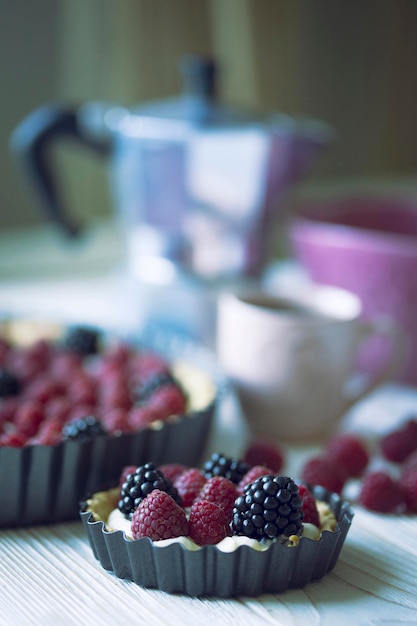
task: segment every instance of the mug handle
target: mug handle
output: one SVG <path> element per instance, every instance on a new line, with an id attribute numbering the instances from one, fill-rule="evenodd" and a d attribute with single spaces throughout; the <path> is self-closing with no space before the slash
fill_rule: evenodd
<path id="1" fill-rule="evenodd" d="M 54 166 L 53 148 L 64 140 L 71 140 L 83 145 L 102 155 L 107 156 L 110 152 L 111 147 L 107 141 L 90 136 L 85 130 L 79 118 L 80 107 L 63 106 L 59 104 L 51 103 L 41 107 L 30 114 L 19 124 L 12 134 L 10 142 L 10 148 L 16 164 L 31 193 L 36 197 L 43 213 L 57 225 L 69 238 L 79 235 L 80 227 L 70 217 L 64 206 L 62 195 L 57 181 L 58 176 Z"/>
<path id="2" fill-rule="evenodd" d="M 361 320 L 361 334 L 358 349 L 367 341 L 372 338 L 377 336 L 388 338 L 391 344 L 391 351 L 384 365 L 374 374 L 364 375 L 365 374 L 354 375 L 348 380 L 346 388 L 346 410 L 354 404 L 366 396 L 378 387 L 389 380 L 393 379 L 400 371 L 406 360 L 408 351 L 408 346 L 405 334 L 400 327 L 389 318 L 381 317 L 369 321 Z"/>

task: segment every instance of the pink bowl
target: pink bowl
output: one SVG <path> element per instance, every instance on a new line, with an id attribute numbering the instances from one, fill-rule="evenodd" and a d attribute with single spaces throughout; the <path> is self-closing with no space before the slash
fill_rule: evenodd
<path id="1" fill-rule="evenodd" d="M 417 384 L 417 200 L 374 196 L 348 197 L 305 204 L 297 209 L 289 233 L 294 255 L 314 282 L 336 286 L 355 292 L 363 302 L 365 317 L 388 316 L 406 332 L 409 351 L 407 361 L 397 380 L 411 384 Z M 368 346 L 363 358 L 365 369 L 375 369 L 387 347 L 377 344 Z"/>

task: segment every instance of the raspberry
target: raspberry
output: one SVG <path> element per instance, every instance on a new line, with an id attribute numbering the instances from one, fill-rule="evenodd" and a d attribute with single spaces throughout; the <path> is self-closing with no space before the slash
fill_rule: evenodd
<path id="1" fill-rule="evenodd" d="M 204 472 L 207 479 L 213 476 L 223 476 L 237 485 L 250 468 L 246 462 L 238 458 L 230 458 L 218 453 L 213 453 L 209 460 L 204 465 Z"/>
<path id="2" fill-rule="evenodd" d="M 71 410 L 71 405 L 67 398 L 60 396 L 52 399 L 44 406 L 45 418 L 47 420 L 53 420 L 61 423 L 61 426 L 69 419 Z"/>
<path id="3" fill-rule="evenodd" d="M 20 403 L 15 414 L 14 423 L 18 432 L 19 433 L 29 438 L 34 436 L 37 432 L 44 418 L 44 409 L 40 403 L 34 402 L 28 400 L 28 401 Z"/>
<path id="4" fill-rule="evenodd" d="M 180 388 L 176 385 L 171 384 L 160 387 L 153 392 L 148 401 L 149 403 L 149 407 L 157 413 L 159 419 L 164 420 L 173 415 L 183 415 L 186 411 L 186 399 L 184 394 Z"/>
<path id="5" fill-rule="evenodd" d="M 119 478 L 119 484 L 120 488 L 122 487 L 123 483 L 127 481 L 127 476 L 130 474 L 134 474 L 138 466 L 134 465 L 128 465 L 130 466 L 126 466 L 123 468 Z"/>
<path id="6" fill-rule="evenodd" d="M 359 503 L 367 509 L 378 512 L 390 513 L 396 511 L 404 501 L 404 497 L 400 485 L 390 475 L 383 471 L 374 471 L 365 476 L 362 482 L 361 490 L 359 496 Z"/>
<path id="7" fill-rule="evenodd" d="M 349 477 L 358 477 L 362 475 L 369 462 L 369 454 L 364 444 L 360 438 L 349 434 L 337 435 L 330 440 L 326 447 L 326 452 L 329 456 L 343 467 Z"/>
<path id="8" fill-rule="evenodd" d="M 165 492 L 155 489 L 147 496 L 141 502 L 133 514 L 131 525 L 133 539 L 138 539 L 142 537 L 148 537 L 154 541 L 172 538 L 182 536 L 187 536 L 188 532 L 188 522 L 184 510 L 176 503 L 172 497 Z"/>
<path id="9" fill-rule="evenodd" d="M 392 431 L 383 437 L 380 442 L 381 451 L 384 457 L 388 460 L 397 463 L 402 463 L 413 451 L 417 449 L 417 420 L 413 419 L 409 419 L 404 425 L 399 428 Z"/>
<path id="10" fill-rule="evenodd" d="M 21 447 L 25 445 L 27 441 L 27 437 L 26 437 L 21 433 L 13 432 L 15 433 L 5 433 L 0 436 L 0 446 Z"/>
<path id="11" fill-rule="evenodd" d="M 299 494 L 299 488 L 291 478 L 282 476 L 263 476 L 253 483 L 245 487 L 244 494 L 236 499 L 233 514 L 232 528 L 235 534 L 242 535 L 259 540 L 276 538 L 281 536 L 301 535 L 303 527 L 302 523 L 303 515 L 301 508 L 302 500 Z"/>
<path id="12" fill-rule="evenodd" d="M 190 468 L 184 465 L 176 463 L 166 464 L 160 465 L 159 469 L 164 475 L 167 478 L 174 484 L 177 479 L 182 473 Z"/>
<path id="13" fill-rule="evenodd" d="M 44 420 L 35 436 L 31 438 L 28 442 L 32 445 L 43 445 L 50 446 L 55 445 L 62 440 L 62 422 L 58 419 L 54 419 L 50 418 Z"/>
<path id="14" fill-rule="evenodd" d="M 103 412 L 102 423 L 107 433 L 109 434 L 128 433 L 132 431 L 131 426 L 129 422 L 129 416 L 128 411 L 122 408 L 114 408 Z"/>
<path id="15" fill-rule="evenodd" d="M 193 468 L 182 472 L 180 476 L 174 481 L 174 485 L 178 491 L 179 495 L 181 498 L 183 507 L 190 507 L 202 489 L 206 481 L 204 474 L 198 469 Z"/>
<path id="16" fill-rule="evenodd" d="M 53 356 L 50 367 L 50 371 L 58 380 L 69 380 L 82 372 L 82 356 L 74 353 L 63 353 L 59 352 Z"/>
<path id="17" fill-rule="evenodd" d="M 45 405 L 53 399 L 60 396 L 64 393 L 64 389 L 63 385 L 54 380 L 48 375 L 42 375 L 29 384 L 25 391 L 25 397 L 40 403 L 40 404 Z"/>
<path id="18" fill-rule="evenodd" d="M 278 474 L 282 469 L 284 462 L 283 452 L 277 444 L 265 439 L 259 438 L 250 443 L 243 456 L 244 460 L 251 466 L 259 465 L 271 468 L 273 474 Z"/>
<path id="19" fill-rule="evenodd" d="M 137 431 L 148 426 L 153 422 L 155 422 L 158 418 L 157 414 L 151 407 L 147 406 L 135 406 L 129 411 L 128 418 L 129 424 L 132 431 Z"/>
<path id="20" fill-rule="evenodd" d="M 176 488 L 172 484 L 153 463 L 147 463 L 136 468 L 134 473 L 127 475 L 126 482 L 122 484 L 118 506 L 119 510 L 128 518 L 131 518 L 134 511 L 139 505 L 141 501 L 155 489 L 167 492 L 177 503 L 181 505 L 181 501 Z"/>
<path id="21" fill-rule="evenodd" d="M 330 491 L 340 494 L 344 486 L 346 479 L 346 472 L 337 462 L 329 457 L 317 456 L 307 460 L 302 468 L 301 475 L 301 479 L 308 484 L 315 485 L 320 485 Z"/>
<path id="22" fill-rule="evenodd" d="M 199 500 L 207 500 L 219 506 L 226 514 L 229 521 L 231 521 L 233 508 L 237 493 L 235 484 L 231 481 L 221 476 L 216 476 L 207 479 L 197 498 Z"/>
<path id="23" fill-rule="evenodd" d="M 133 378 L 140 383 L 161 372 L 169 370 L 169 364 L 164 358 L 151 352 L 143 352 L 137 354 L 131 358 L 129 366 Z"/>
<path id="24" fill-rule="evenodd" d="M 302 499 L 303 523 L 309 523 L 313 524 L 319 528 L 320 526 L 320 522 L 319 515 L 315 499 L 305 485 L 299 485 L 299 494 Z"/>
<path id="25" fill-rule="evenodd" d="M 246 473 L 238 484 L 236 490 L 238 495 L 243 494 L 244 488 L 247 484 L 250 484 L 262 476 L 267 475 L 273 475 L 276 473 L 269 468 L 261 465 L 255 465 Z"/>
<path id="26" fill-rule="evenodd" d="M 84 374 L 82 374 L 72 379 L 68 389 L 68 395 L 71 401 L 75 404 L 95 405 L 97 401 L 97 385 L 94 379 Z"/>
<path id="27" fill-rule="evenodd" d="M 405 502 L 407 507 L 407 511 L 411 513 L 417 513 L 417 468 L 416 468 L 410 470 L 403 475 L 402 482 L 402 486 Z"/>
<path id="28" fill-rule="evenodd" d="M 18 406 L 18 401 L 15 397 L 10 397 L 1 400 L 0 407 L 0 430 L 6 422 L 12 422 L 14 419 L 15 413 Z"/>
<path id="29" fill-rule="evenodd" d="M 407 474 L 415 469 L 417 469 L 417 450 L 416 450 L 410 454 L 406 459 L 402 465 L 401 470 L 401 478 L 403 479 Z"/>
<path id="30" fill-rule="evenodd" d="M 188 536 L 199 545 L 203 545 L 216 544 L 230 534 L 229 522 L 226 513 L 217 505 L 207 500 L 197 500 L 192 506 L 190 511 Z"/>

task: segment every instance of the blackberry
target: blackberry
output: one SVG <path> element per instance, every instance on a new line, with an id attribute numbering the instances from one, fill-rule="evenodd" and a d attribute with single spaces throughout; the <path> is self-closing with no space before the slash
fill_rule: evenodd
<path id="1" fill-rule="evenodd" d="M 64 348 L 72 352 L 74 352 L 83 356 L 87 356 L 97 354 L 99 350 L 99 333 L 96 329 L 87 327 L 77 326 L 69 329 L 63 342 Z"/>
<path id="2" fill-rule="evenodd" d="M 21 387 L 20 383 L 17 377 L 11 372 L 5 369 L 0 368 L 0 398 L 3 398 L 11 396 L 15 396 L 20 393 Z"/>
<path id="3" fill-rule="evenodd" d="M 169 371 L 163 371 L 155 374 L 150 377 L 146 380 L 141 383 L 134 391 L 134 398 L 136 403 L 140 403 L 144 401 L 156 390 L 166 385 L 178 385 L 172 375 Z"/>
<path id="4" fill-rule="evenodd" d="M 244 461 L 238 458 L 229 458 L 219 453 L 213 453 L 209 460 L 204 465 L 204 473 L 206 478 L 217 476 L 223 476 L 237 485 L 250 468 L 250 466 Z"/>
<path id="5" fill-rule="evenodd" d="M 302 499 L 299 494 L 299 488 L 291 478 L 280 476 L 265 475 L 245 487 L 243 495 L 236 499 L 233 511 L 232 529 L 234 534 L 242 535 L 259 540 L 273 539 L 282 536 L 301 535 L 303 527 Z"/>
<path id="6" fill-rule="evenodd" d="M 173 485 L 170 479 L 166 478 L 161 471 L 154 464 L 149 462 L 142 466 L 137 467 L 134 473 L 127 475 L 125 481 L 122 485 L 120 492 L 120 499 L 118 503 L 119 510 L 123 513 L 126 518 L 131 519 L 134 512 L 144 498 L 148 495 L 155 489 L 165 492 L 172 497 L 177 504 L 182 505 L 181 499 L 176 488 Z"/>
<path id="7" fill-rule="evenodd" d="M 62 438 L 65 440 L 78 440 L 96 437 L 107 434 L 99 420 L 93 416 L 86 416 L 67 423 L 64 426 L 62 432 Z"/>

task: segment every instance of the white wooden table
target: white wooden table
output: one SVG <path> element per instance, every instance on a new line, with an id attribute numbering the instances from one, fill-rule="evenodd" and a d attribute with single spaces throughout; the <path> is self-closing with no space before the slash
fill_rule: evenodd
<path id="1" fill-rule="evenodd" d="M 186 625 L 222 624 L 250 626 L 256 624 L 364 626 L 368 625 L 403 626 L 417 623 L 417 516 L 401 517 L 373 514 L 356 507 L 354 521 L 334 572 L 300 590 L 290 590 L 286 594 L 224 600 L 191 598 L 143 589 L 130 582 L 123 581 L 104 571 L 94 557 L 80 522 L 0 531 L 0 626 L 51 625 L 107 624 Z M 0 254 L 0 306 L 10 311 L 93 317 L 114 301 L 114 274 L 91 272 L 75 278 L 73 274 L 18 271 L 8 273 L 7 266 L 10 261 Z M 364 402 L 348 416 L 341 426 L 375 436 L 413 410 L 417 416 L 417 390 L 392 385 L 385 387 Z M 222 407 L 210 445 L 214 450 L 222 438 L 222 450 L 228 440 L 230 453 L 238 452 L 246 433 L 233 401 Z M 302 462 L 316 447 L 307 446 L 302 448 L 286 448 L 287 456 L 286 472 L 295 476 Z M 9 248 L 18 256 L 19 240 L 13 246 L 8 239 Z"/>

